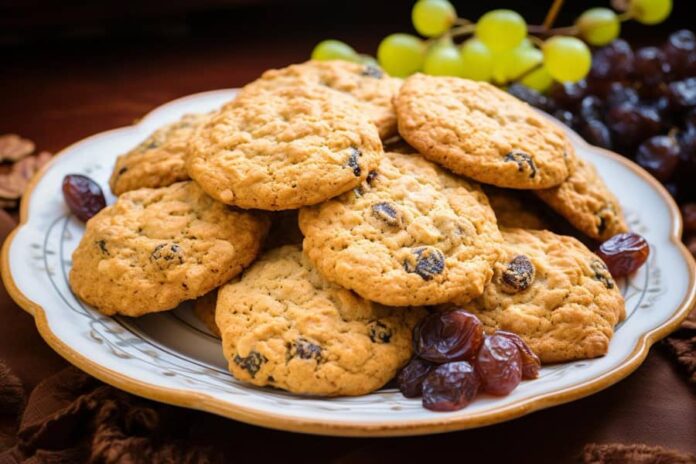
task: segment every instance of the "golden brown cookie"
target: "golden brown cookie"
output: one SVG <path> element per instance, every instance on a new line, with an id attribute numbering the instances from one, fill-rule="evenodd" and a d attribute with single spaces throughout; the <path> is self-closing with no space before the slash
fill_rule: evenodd
<path id="1" fill-rule="evenodd" d="M 87 222 L 85 233 L 73 254 L 69 281 L 72 289 L 78 297 L 107 315 L 118 314 L 134 316 L 171 309 L 183 301 L 200 297 L 237 275 L 256 257 L 268 227 L 268 220 L 263 216 L 233 209 L 210 198 L 194 182 L 188 181 L 157 189 L 140 189 L 122 194 L 114 204 L 102 210 Z"/>
<path id="2" fill-rule="evenodd" d="M 488 331 L 503 330 L 514 332 L 521 336 L 544 363 L 560 362 L 602 356 L 607 352 L 614 326 L 626 316 L 623 297 L 604 263 L 577 240 L 571 237 L 557 235 L 551 232 L 516 229 L 502 229 L 505 258 L 496 264 L 493 280 L 481 296 L 463 307 L 479 317 Z"/>
<path id="3" fill-rule="evenodd" d="M 401 79 L 391 77 L 374 65 L 367 65 L 338 60 L 330 61 L 310 61 L 264 72 L 262 76 L 242 89 L 242 94 L 263 92 L 283 86 L 295 86 L 309 84 L 323 85 L 354 97 L 358 102 L 361 112 L 371 120 L 377 127 L 381 138 L 388 138 L 396 133 L 396 118 L 392 100 L 398 91 L 402 83 Z"/>
<path id="4" fill-rule="evenodd" d="M 416 74 L 405 81 L 395 100 L 399 132 L 404 139 L 427 158 L 440 164 L 455 172 L 483 183 L 518 189 L 537 189 L 553 187 L 562 183 L 570 173 L 569 163 L 574 154 L 563 132 L 540 115 L 530 106 L 490 84 L 452 77 L 439 77 Z"/>
<path id="5" fill-rule="evenodd" d="M 578 230 L 591 238 L 603 241 L 619 233 L 626 232 L 628 229 L 623 217 L 622 209 L 618 200 L 605 184 L 594 166 L 588 161 L 576 157 L 574 170 L 570 177 L 558 187 L 534 192 L 538 197 L 570 222 Z"/>
<path id="6" fill-rule="evenodd" d="M 224 107 L 200 128 L 191 142 L 186 164 L 189 175 L 200 184 L 203 189 L 219 201 L 244 208 L 255 208 L 267 210 L 285 210 L 318 203 L 358 186 L 378 163 L 382 153 L 382 146 L 376 128 L 363 114 L 355 99 L 325 87 L 307 84 L 303 86 L 281 88 L 239 97 Z"/>
<path id="7" fill-rule="evenodd" d="M 215 321 L 215 315 L 218 289 L 216 289 L 197 299 L 194 304 L 194 314 L 212 333 L 218 337 L 221 336 L 220 331 Z"/>
<path id="8" fill-rule="evenodd" d="M 473 298 L 480 294 L 492 276 L 492 265 L 497 259 L 500 236 L 494 215 L 484 194 L 479 187 L 446 171 L 417 155 L 386 153 L 379 167 L 359 188 L 314 207 L 303 208 L 300 212 L 300 227 L 305 237 L 303 244 L 305 252 L 324 277 L 370 300 L 393 306 L 428 305 Z"/>
<path id="9" fill-rule="evenodd" d="M 154 188 L 165 187 L 179 181 L 187 180 L 189 177 L 185 168 L 185 158 L 188 142 L 197 127 L 201 125 L 208 115 L 202 114 L 186 114 L 181 119 L 157 130 L 138 146 L 129 152 L 118 157 L 109 182 L 111 190 L 116 196 L 125 192 L 141 188 Z"/>
<path id="10" fill-rule="evenodd" d="M 288 245 L 266 253 L 238 279 L 220 288 L 215 318 L 222 334 L 223 352 L 229 363 L 229 369 L 237 379 L 260 386 L 274 386 L 294 393 L 329 396 L 366 394 L 383 386 L 412 355 L 412 329 L 424 314 L 423 310 L 412 308 L 389 308 L 361 299 L 351 292 L 330 283 L 321 277 L 311 265 L 298 246 Z"/>

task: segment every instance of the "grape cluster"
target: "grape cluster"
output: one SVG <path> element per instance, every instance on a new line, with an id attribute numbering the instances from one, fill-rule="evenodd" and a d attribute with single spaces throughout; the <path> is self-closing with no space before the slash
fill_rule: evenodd
<path id="1" fill-rule="evenodd" d="M 510 93 L 551 114 L 578 132 L 592 144 L 614 150 L 632 159 L 659 180 L 682 206 L 685 228 L 685 241 L 696 256 L 696 222 L 692 211 L 696 210 L 696 109 L 696 36 L 690 30 L 681 30 L 671 34 L 665 43 L 658 47 L 650 46 L 634 50 L 625 40 L 618 39 L 594 52 L 591 69 L 586 79 L 574 83 L 554 84 L 547 93 L 541 93 L 520 84 L 511 85 L 508 89 Z"/>
<path id="2" fill-rule="evenodd" d="M 601 46 L 608 44 L 619 36 L 622 21 L 632 19 L 647 24 L 662 22 L 671 12 L 673 0 L 625 0 L 625 11 L 619 13 L 607 8 L 592 8 L 583 13 L 572 26 L 554 29 L 550 28 L 563 0 L 556 0 L 543 26 L 528 26 L 523 17 L 513 10 L 499 9 L 487 12 L 475 23 L 459 17 L 453 5 L 447 0 L 417 0 L 412 9 L 412 22 L 416 31 L 427 39 L 406 33 L 394 33 L 383 39 L 377 50 L 377 63 L 392 76 L 403 77 L 418 72 L 434 75 L 448 75 L 505 85 L 516 82 L 539 91 L 545 91 L 556 81 L 566 83 L 577 82 L 585 78 L 591 68 L 592 56 L 587 44 Z M 365 63 L 375 61 L 368 55 L 361 55 L 344 42 L 327 40 L 317 44 L 311 58 L 319 60 L 341 59 Z"/>

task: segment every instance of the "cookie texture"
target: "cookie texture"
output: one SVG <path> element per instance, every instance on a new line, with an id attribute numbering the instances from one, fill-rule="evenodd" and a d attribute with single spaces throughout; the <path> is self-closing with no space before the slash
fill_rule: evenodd
<path id="1" fill-rule="evenodd" d="M 541 230 L 550 228 L 550 224 L 540 206 L 539 200 L 532 195 L 525 192 L 498 188 L 485 185 L 484 190 L 497 219 L 498 227 L 532 229 Z"/>
<path id="2" fill-rule="evenodd" d="M 303 208 L 300 212 L 300 227 L 305 237 L 303 244 L 305 252 L 324 277 L 370 300 L 393 306 L 427 305 L 457 300 L 465 301 L 481 294 L 492 275 L 492 266 L 498 256 L 498 247 L 501 240 L 494 215 L 484 194 L 478 186 L 451 174 L 419 156 L 387 153 L 379 166 L 358 189 L 314 207 Z"/>
<path id="3" fill-rule="evenodd" d="M 495 267 L 495 276 L 481 297 L 462 307 L 479 317 L 489 332 L 499 329 L 514 332 L 521 336 L 544 363 L 560 362 L 602 356 L 607 352 L 614 326 L 625 317 L 625 307 L 622 295 L 603 262 L 576 239 L 546 231 L 515 229 L 502 229 L 505 256 Z"/>
<path id="4" fill-rule="evenodd" d="M 197 127 L 201 125 L 208 115 L 202 114 L 186 114 L 178 121 L 167 125 L 157 130 L 138 146 L 129 152 L 118 157 L 112 174 L 109 183 L 112 192 L 117 195 L 140 188 L 155 188 L 164 187 L 189 178 L 185 168 L 185 158 L 188 142 Z"/>
<path id="5" fill-rule="evenodd" d="M 134 316 L 171 309 L 183 301 L 200 297 L 237 275 L 255 258 L 268 227 L 268 219 L 262 216 L 232 209 L 210 198 L 194 182 L 188 181 L 157 189 L 141 189 L 125 193 L 119 197 L 115 204 L 104 209 L 88 221 L 83 238 L 73 254 L 69 279 L 72 290 L 81 299 L 107 315 L 118 314 Z"/>
<path id="6" fill-rule="evenodd" d="M 522 189 L 548 188 L 561 184 L 570 174 L 570 160 L 573 156 L 572 147 L 561 130 L 547 121 L 526 103 L 487 83 L 451 77 L 439 77 L 417 74 L 406 79 L 395 100 L 399 132 L 404 139 L 427 158 L 440 164 L 455 172 L 483 183 L 504 187 Z"/>
<path id="7" fill-rule="evenodd" d="M 238 279 L 220 288 L 215 318 L 222 334 L 223 351 L 233 375 L 239 380 L 261 386 L 274 386 L 294 393 L 328 396 L 365 394 L 384 386 L 411 357 L 412 329 L 423 316 L 425 311 L 415 308 L 389 308 L 359 298 L 353 293 L 330 283 L 319 275 L 297 245 L 290 245 L 270 251 L 263 256 Z"/>
<path id="8" fill-rule="evenodd" d="M 208 329 L 211 333 L 218 337 L 222 336 L 215 320 L 215 315 L 217 299 L 217 289 L 216 289 L 197 299 L 194 304 L 194 314 Z"/>
<path id="9" fill-rule="evenodd" d="M 383 151 L 376 128 L 363 114 L 355 99 L 323 86 L 307 84 L 303 86 L 285 87 L 239 97 L 223 108 L 202 126 L 191 140 L 186 165 L 189 175 L 201 185 L 204 190 L 219 201 L 244 208 L 255 208 L 267 210 L 285 210 L 318 203 L 358 186 L 378 163 Z"/>
<path id="10" fill-rule="evenodd" d="M 377 126 L 380 136 L 384 139 L 396 134 L 397 130 L 396 116 L 392 100 L 398 91 L 403 81 L 398 78 L 391 77 L 376 66 L 353 63 L 341 60 L 323 61 L 312 60 L 304 63 L 292 65 L 281 69 L 268 70 L 257 80 L 249 84 L 242 89 L 242 94 L 246 94 L 269 91 L 282 86 L 301 86 L 307 84 L 322 85 L 351 96 L 355 98 L 362 113 L 366 116 Z"/>
<path id="11" fill-rule="evenodd" d="M 566 219 L 581 232 L 591 238 L 599 240 L 605 240 L 619 233 L 627 232 L 628 228 L 624 220 L 622 210 L 618 200 L 606 185 L 591 162 L 577 158 L 573 172 L 567 180 L 559 186 L 551 189 L 539 190 L 534 192 L 538 197 Z"/>

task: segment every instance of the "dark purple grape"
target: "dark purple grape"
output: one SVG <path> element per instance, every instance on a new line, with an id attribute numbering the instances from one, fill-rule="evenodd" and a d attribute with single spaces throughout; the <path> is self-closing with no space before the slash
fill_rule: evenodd
<path id="1" fill-rule="evenodd" d="M 596 120 L 603 120 L 603 105 L 600 99 L 593 95 L 584 97 L 580 105 L 580 113 L 581 121 L 585 123 Z"/>
<path id="2" fill-rule="evenodd" d="M 584 139 L 593 145 L 609 149 L 612 149 L 612 142 L 611 133 L 607 126 L 602 122 L 598 120 L 592 120 L 582 125 L 580 129 L 580 133 Z"/>
<path id="3" fill-rule="evenodd" d="M 675 138 L 667 136 L 655 136 L 647 140 L 640 145 L 637 152 L 635 160 L 638 164 L 647 170 L 662 182 L 666 182 L 671 179 L 679 163 L 680 159 L 679 146 Z"/>
<path id="4" fill-rule="evenodd" d="M 483 325 L 477 317 L 461 309 L 452 309 L 452 310 L 436 312 L 423 319 L 414 331 L 414 350 L 417 355 L 431 362 L 440 363 L 470 359 L 474 356 L 482 342 L 484 334 Z"/>
<path id="5" fill-rule="evenodd" d="M 498 330 L 495 335 L 506 337 L 516 345 L 520 352 L 522 364 L 522 379 L 533 379 L 538 377 L 541 364 L 539 357 L 535 354 L 523 339 L 515 333 Z"/>
<path id="6" fill-rule="evenodd" d="M 624 103 L 630 103 L 635 104 L 639 103 L 640 98 L 637 91 L 633 88 L 620 82 L 612 82 L 609 87 L 606 97 L 607 106 L 615 106 Z"/>
<path id="7" fill-rule="evenodd" d="M 509 394 L 520 382 L 522 378 L 522 361 L 520 351 L 516 344 L 506 336 L 494 334 L 486 337 L 480 349 L 474 362 L 476 370 L 481 378 L 483 391 L 494 395 L 503 396 Z"/>
<path id="8" fill-rule="evenodd" d="M 669 36 L 668 40 L 663 49 L 666 59 L 672 70 L 677 77 L 686 77 L 689 68 L 696 52 L 696 36 L 689 30 L 683 29 L 673 33 Z"/>
<path id="9" fill-rule="evenodd" d="M 556 83 L 550 88 L 549 95 L 554 102 L 559 106 L 565 109 L 575 109 L 577 106 L 587 93 L 587 83 L 584 81 L 580 81 L 576 83 Z"/>
<path id="10" fill-rule="evenodd" d="M 687 113 L 684 118 L 684 122 L 687 129 L 691 129 L 696 130 L 696 108 L 694 108 Z"/>
<path id="11" fill-rule="evenodd" d="M 630 147 L 637 145 L 641 141 L 660 132 L 662 127 L 660 117 L 656 110 L 652 108 L 644 106 L 640 106 L 629 103 L 624 103 L 619 105 L 611 107 L 608 112 L 606 118 L 608 127 L 613 131 L 616 136 L 615 141 L 619 143 L 623 146 Z"/>
<path id="12" fill-rule="evenodd" d="M 644 47 L 637 50 L 634 57 L 634 71 L 638 79 L 645 84 L 643 87 L 654 88 L 664 81 L 665 76 L 670 73 L 670 67 L 666 60 L 664 52 L 660 49 L 656 47 Z"/>
<path id="13" fill-rule="evenodd" d="M 675 180 L 678 186 L 679 194 L 684 201 L 696 201 L 696 182 L 693 181 L 696 179 L 696 127 L 687 126 L 686 130 L 679 133 L 677 137 L 680 148 L 680 162 L 675 175 Z"/>
<path id="14" fill-rule="evenodd" d="M 105 198 L 99 185 L 93 180 L 86 176 L 78 174 L 71 174 L 64 177 L 62 185 L 63 196 L 72 213 L 81 221 L 85 222 L 95 215 L 106 206 Z"/>
<path id="15" fill-rule="evenodd" d="M 415 357 L 398 373 L 397 380 L 398 388 L 405 397 L 410 398 L 420 397 L 422 394 L 422 385 L 424 380 L 427 376 L 437 365 L 422 359 Z"/>
<path id="16" fill-rule="evenodd" d="M 624 39 L 616 39 L 608 45 L 599 49 L 594 53 L 590 73 L 591 79 L 604 80 L 624 80 L 633 72 L 634 56 L 633 52 L 629 44 Z"/>
<path id="17" fill-rule="evenodd" d="M 684 227 L 684 231 L 687 233 L 696 233 L 696 202 L 683 204 L 681 210 L 683 219 Z"/>
<path id="18" fill-rule="evenodd" d="M 537 108 L 549 113 L 554 112 L 555 106 L 550 99 L 533 89 L 518 83 L 514 83 L 508 87 L 507 91 L 512 95 L 521 100 Z"/>
<path id="19" fill-rule="evenodd" d="M 471 364 L 465 361 L 461 361 L 440 365 L 428 375 L 423 383 L 423 397 L 422 404 L 427 409 L 435 411 L 454 411 L 464 408 L 474 399 L 481 385 L 481 379 Z"/>
<path id="20" fill-rule="evenodd" d="M 576 118 L 574 114 L 570 111 L 566 110 L 558 110 L 553 113 L 554 117 L 569 127 L 573 128 L 576 124 Z"/>
<path id="21" fill-rule="evenodd" d="M 668 86 L 667 95 L 670 101 L 672 107 L 679 110 L 684 109 L 688 109 L 696 106 L 696 77 L 694 77 L 679 81 L 671 82 Z"/>

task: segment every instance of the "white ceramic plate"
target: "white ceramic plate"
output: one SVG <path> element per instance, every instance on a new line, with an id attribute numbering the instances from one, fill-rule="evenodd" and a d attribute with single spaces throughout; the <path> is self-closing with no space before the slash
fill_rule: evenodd
<path id="1" fill-rule="evenodd" d="M 186 97 L 157 108 L 136 125 L 95 135 L 64 149 L 34 180 L 22 203 L 21 223 L 3 246 L 2 271 L 4 282 L 14 299 L 35 316 L 37 326 L 44 339 L 70 362 L 106 382 L 136 394 L 169 403 L 199 409 L 260 425 L 287 430 L 333 435 L 402 435 L 431 433 L 474 427 L 507 420 L 542 408 L 576 399 L 607 387 L 629 374 L 644 360 L 650 345 L 673 330 L 688 312 L 696 297 L 694 261 L 680 242 L 681 222 L 677 208 L 665 190 L 641 169 L 617 155 L 585 144 L 575 133 L 570 134 L 579 155 L 593 161 L 623 203 L 631 228 L 648 238 L 652 251 L 648 263 L 628 280 L 619 282 L 627 304 L 627 319 L 618 326 L 606 357 L 542 368 L 540 379 L 522 383 L 511 395 L 501 398 L 482 396 L 465 409 L 450 413 L 433 413 L 422 408 L 419 400 L 407 400 L 395 389 L 386 389 L 363 397 L 326 399 L 294 396 L 280 391 L 250 387 L 235 381 L 227 371 L 218 341 L 193 317 L 188 303 L 173 311 L 135 319 L 103 316 L 75 298 L 69 289 L 66 277 L 71 265 L 71 254 L 83 234 L 84 226 L 70 214 L 61 196 L 61 181 L 67 173 L 89 174 L 108 191 L 108 179 L 116 156 L 130 149 L 161 125 L 175 120 L 187 112 L 208 112 L 234 97 L 235 90 L 220 90 Z"/>

